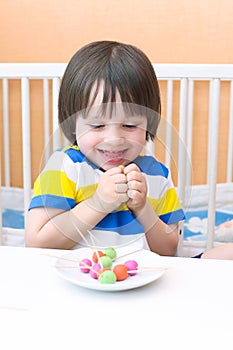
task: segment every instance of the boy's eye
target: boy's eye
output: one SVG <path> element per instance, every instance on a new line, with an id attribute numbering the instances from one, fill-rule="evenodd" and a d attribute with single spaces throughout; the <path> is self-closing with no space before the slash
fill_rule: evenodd
<path id="1" fill-rule="evenodd" d="M 124 124 L 123 127 L 125 128 L 132 129 L 137 127 L 137 125 L 129 124 Z"/>
<path id="2" fill-rule="evenodd" d="M 93 129 L 99 129 L 104 128 L 105 125 L 103 124 L 93 124 L 89 126 Z"/>

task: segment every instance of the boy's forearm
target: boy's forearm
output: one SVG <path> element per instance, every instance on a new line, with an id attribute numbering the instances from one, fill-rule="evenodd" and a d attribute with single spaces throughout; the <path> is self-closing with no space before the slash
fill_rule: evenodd
<path id="1" fill-rule="evenodd" d="M 89 204 L 89 200 L 85 200 L 75 206 L 75 207 L 53 219 L 55 225 L 57 225 L 60 231 L 66 237 L 72 240 L 73 242 L 78 243 L 83 239 L 85 242 L 85 237 L 90 229 L 91 230 L 99 221 L 101 221 L 107 214 L 96 210 L 93 206 Z"/>
<path id="2" fill-rule="evenodd" d="M 66 211 L 57 210 L 53 208 L 40 208 L 33 210 L 29 214 L 26 224 L 26 229 L 25 240 L 27 246 L 36 247 L 48 248 L 69 249 L 86 237 L 87 232 L 93 228 L 106 214 L 96 211 L 93 207 L 88 204 L 88 201 L 83 201 L 70 210 Z M 45 223 L 41 226 L 41 222 Z"/>
<path id="3" fill-rule="evenodd" d="M 152 251 L 161 255 L 165 255 L 172 256 L 175 254 L 177 248 L 178 242 L 178 225 L 174 224 L 175 225 L 168 225 L 163 222 L 157 215 L 152 207 L 148 201 L 147 202 L 143 209 L 139 212 L 135 214 L 137 218 L 140 222 L 144 228 L 145 233 L 147 241 L 149 246 Z"/>

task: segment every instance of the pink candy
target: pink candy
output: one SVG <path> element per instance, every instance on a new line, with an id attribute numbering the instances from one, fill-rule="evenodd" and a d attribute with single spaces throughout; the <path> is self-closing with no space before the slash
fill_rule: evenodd
<path id="1" fill-rule="evenodd" d="M 81 260 L 80 265 L 79 263 L 80 269 L 83 273 L 88 273 L 90 272 L 90 268 L 87 266 L 90 266 L 91 268 L 92 264 L 91 260 L 86 258 L 86 259 Z"/>
<path id="2" fill-rule="evenodd" d="M 98 279 L 98 271 L 101 270 L 101 265 L 99 263 L 95 263 L 92 267 L 92 269 L 90 271 L 90 276 L 95 279 Z"/>
<path id="3" fill-rule="evenodd" d="M 130 273 L 131 269 L 133 272 L 133 270 L 137 270 L 138 268 L 138 263 L 134 260 L 129 260 L 124 263 L 124 264 L 127 268 L 128 270 L 128 274 L 132 276 L 137 274 L 135 273 L 137 272 L 134 272 Z"/>
<path id="4" fill-rule="evenodd" d="M 97 279 L 99 278 L 103 266 L 100 266 L 103 264 L 96 262 L 96 263 L 91 260 L 87 258 L 83 258 L 79 263 L 80 271 L 84 273 L 89 273 L 92 278 Z M 133 276 L 137 274 L 138 266 L 138 264 L 136 260 L 128 260 L 122 264 L 122 266 L 127 269 L 128 276 Z M 114 267 L 119 266 L 121 265 L 117 265 Z M 110 270 L 110 267 L 107 269 Z M 114 268 L 113 271 L 114 273 Z"/>

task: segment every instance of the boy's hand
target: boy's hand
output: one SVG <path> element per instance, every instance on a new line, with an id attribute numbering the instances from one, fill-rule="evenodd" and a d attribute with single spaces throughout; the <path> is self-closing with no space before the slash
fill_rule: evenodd
<path id="1" fill-rule="evenodd" d="M 105 213 L 109 213 L 116 209 L 123 203 L 128 202 L 129 198 L 127 194 L 128 189 L 126 176 L 123 172 L 123 167 L 119 166 L 120 167 L 115 167 L 108 170 L 100 177 L 99 183 L 96 191 L 94 195 L 90 198 L 89 203 L 97 210 Z"/>
<path id="2" fill-rule="evenodd" d="M 127 194 L 129 198 L 128 202 L 127 203 L 128 208 L 134 212 L 134 214 L 136 214 L 145 206 L 146 202 L 147 190 L 147 186 L 145 177 L 136 164 L 130 164 L 124 168 L 124 173 L 126 176 L 128 189 Z"/>

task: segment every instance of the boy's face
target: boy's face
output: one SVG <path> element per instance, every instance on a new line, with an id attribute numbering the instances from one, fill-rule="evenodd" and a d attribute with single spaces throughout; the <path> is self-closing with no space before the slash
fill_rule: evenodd
<path id="1" fill-rule="evenodd" d="M 135 115 L 131 116 L 126 114 L 118 95 L 118 101 L 115 102 L 112 111 L 111 107 L 112 107 L 110 103 L 106 104 L 106 111 L 104 114 L 100 112 L 98 101 L 102 101 L 101 90 L 98 94 L 94 104 L 87 116 L 84 119 L 80 114 L 77 118 L 76 125 L 76 137 L 78 145 L 82 153 L 92 162 L 105 170 L 121 165 L 126 165 L 133 161 L 141 152 L 145 144 L 146 136 L 147 120 L 145 116 Z"/>

